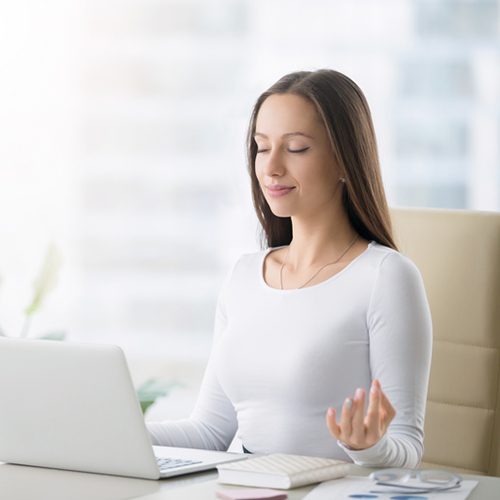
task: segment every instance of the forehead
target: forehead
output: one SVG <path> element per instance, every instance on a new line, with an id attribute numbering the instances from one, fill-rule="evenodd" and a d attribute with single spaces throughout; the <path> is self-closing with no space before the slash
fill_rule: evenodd
<path id="1" fill-rule="evenodd" d="M 255 132 L 267 135 L 281 135 L 290 132 L 298 131 L 310 134 L 318 133 L 324 130 L 323 124 L 314 104 L 306 98 L 292 94 L 273 94 L 264 101 L 257 115 Z"/>

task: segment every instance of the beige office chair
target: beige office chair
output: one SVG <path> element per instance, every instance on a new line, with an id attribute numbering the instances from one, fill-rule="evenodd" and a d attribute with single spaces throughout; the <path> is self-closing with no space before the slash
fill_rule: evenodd
<path id="1" fill-rule="evenodd" d="M 425 451 L 422 465 L 426 467 L 446 467 L 473 473 L 500 476 L 500 213 L 423 209 L 392 209 L 391 213 L 396 241 L 401 252 L 413 260 L 422 273 L 433 319 L 433 354 L 425 426 Z"/>

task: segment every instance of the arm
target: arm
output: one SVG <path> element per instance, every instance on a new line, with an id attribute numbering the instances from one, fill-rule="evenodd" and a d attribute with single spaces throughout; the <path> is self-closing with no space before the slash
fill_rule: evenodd
<path id="1" fill-rule="evenodd" d="M 216 370 L 216 358 L 215 353 L 217 344 L 223 336 L 227 321 L 225 307 L 225 295 L 228 284 L 226 280 L 218 299 L 216 310 L 214 341 L 209 359 L 202 382 L 195 408 L 188 419 L 174 421 L 150 422 L 146 423 L 148 430 L 151 435 L 153 444 L 158 445 L 219 450 L 226 451 L 237 429 L 236 413 L 232 404 L 222 389 L 217 379 Z"/>
<path id="2" fill-rule="evenodd" d="M 417 467 L 423 455 L 423 428 L 430 366 L 432 342 L 432 327 L 430 313 L 421 276 L 414 264 L 400 254 L 392 253 L 386 256 L 380 265 L 367 314 L 367 323 L 370 339 L 370 363 L 372 380 L 378 380 L 383 390 L 375 398 L 371 393 L 367 419 L 357 419 L 361 426 L 367 422 L 374 407 L 381 408 L 376 418 L 382 420 L 388 416 L 388 428 L 382 432 L 375 443 L 369 442 L 368 446 L 348 446 L 339 439 L 339 444 L 357 464 L 366 466 Z M 351 401 L 353 414 L 358 404 L 364 414 L 364 393 L 359 402 L 359 397 Z M 342 418 L 349 414 L 349 409 L 344 408 Z M 395 410 L 395 416 L 391 412 L 391 405 Z"/>

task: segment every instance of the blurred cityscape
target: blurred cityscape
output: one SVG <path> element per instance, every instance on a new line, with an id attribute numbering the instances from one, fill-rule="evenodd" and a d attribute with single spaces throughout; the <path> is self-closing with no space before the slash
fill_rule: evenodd
<path id="1" fill-rule="evenodd" d="M 209 349 L 216 298 L 222 280 L 240 254 L 259 250 L 258 227 L 251 203 L 244 145 L 248 117 L 258 95 L 286 72 L 327 67 L 344 72 L 360 84 L 372 109 L 387 194 L 391 205 L 500 210 L 500 5 L 496 0 L 347 0 L 302 2 L 279 0 L 94 0 L 76 1 L 50 0 L 42 6 L 28 0 L 10 8 L 8 17 L 3 16 L 7 74 L 0 99 L 5 143 L 1 146 L 0 233 L 6 244 L 0 250 L 0 326 L 14 332 L 46 241 L 54 236 L 66 257 L 60 283 L 34 326 L 34 333 L 52 328 L 67 329 L 72 339 L 119 343 L 132 352 L 204 359 Z"/>

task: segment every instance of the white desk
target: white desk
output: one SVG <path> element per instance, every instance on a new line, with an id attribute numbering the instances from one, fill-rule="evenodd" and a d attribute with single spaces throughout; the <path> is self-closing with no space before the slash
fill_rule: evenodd
<path id="1" fill-rule="evenodd" d="M 215 499 L 215 490 L 230 487 L 216 483 L 217 473 L 214 471 L 204 472 L 161 481 L 153 481 L 39 468 L 0 464 L 0 498 L 8 500 L 118 500 L 131 499 L 160 500 L 164 499 L 195 500 Z M 480 482 L 470 496 L 470 500 L 500 500 L 500 478 L 467 475 L 463 475 L 464 479 L 474 479 Z M 289 500 L 297 500 L 302 498 L 314 487 L 310 486 L 287 491 Z M 351 465 L 351 474 L 367 474 L 369 470 Z"/>

